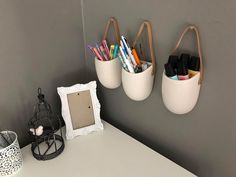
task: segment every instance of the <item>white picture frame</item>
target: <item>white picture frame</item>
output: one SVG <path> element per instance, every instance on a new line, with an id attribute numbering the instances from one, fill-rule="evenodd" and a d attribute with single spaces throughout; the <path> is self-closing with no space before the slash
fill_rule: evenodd
<path id="1" fill-rule="evenodd" d="M 66 128 L 66 138 L 68 139 L 72 139 L 77 136 L 82 135 L 86 135 L 91 132 L 101 130 L 103 130 L 103 125 L 101 121 L 100 114 L 100 112 L 101 106 L 97 97 L 96 91 L 96 87 L 97 87 L 96 81 L 92 81 L 86 84 L 77 84 L 70 87 L 58 87 L 57 90 L 61 100 L 62 108 L 61 113 L 62 111 L 62 116 L 65 122 Z M 73 129 L 72 121 L 71 117 L 69 104 L 67 95 L 75 93 L 84 91 L 88 91 L 89 90 L 90 91 L 90 95 L 91 97 L 95 123 L 92 125 L 76 129 Z"/>

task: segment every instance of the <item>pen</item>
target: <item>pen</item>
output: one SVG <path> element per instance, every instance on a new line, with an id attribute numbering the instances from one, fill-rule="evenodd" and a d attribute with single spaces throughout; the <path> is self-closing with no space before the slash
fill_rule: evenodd
<path id="1" fill-rule="evenodd" d="M 121 36 L 122 42 L 123 40 L 124 47 L 125 47 L 128 54 L 134 66 L 134 68 L 137 64 L 133 55 L 132 54 L 131 50 L 125 37 L 123 36 Z"/>
<path id="2" fill-rule="evenodd" d="M 104 40 L 103 39 L 102 44 L 105 50 L 107 56 L 109 56 L 109 50 L 106 40 Z"/>
<path id="3" fill-rule="evenodd" d="M 126 58 L 127 59 L 129 60 L 129 57 L 127 51 L 126 51 L 124 46 L 122 40 L 120 40 L 120 44 L 123 51 L 124 55 Z"/>
<path id="4" fill-rule="evenodd" d="M 124 61 L 126 64 L 129 71 L 129 72 L 134 73 L 134 69 L 129 59 L 127 58 L 126 57 L 124 53 L 124 51 L 120 45 L 120 51 L 122 58 L 123 56 Z"/>
<path id="5" fill-rule="evenodd" d="M 92 46 L 89 45 L 87 46 L 94 55 L 96 55 L 94 51 Z"/>
<path id="6" fill-rule="evenodd" d="M 136 61 L 137 65 L 140 65 L 141 63 L 136 51 L 133 47 L 132 49 L 132 53 Z"/>
<path id="7" fill-rule="evenodd" d="M 124 51 L 124 54 L 128 55 L 128 53 L 124 46 L 123 42 L 124 41 L 120 40 L 120 45 Z"/>
<path id="8" fill-rule="evenodd" d="M 101 44 L 100 49 L 100 50 L 103 55 L 106 61 L 107 60 L 108 61 L 109 60 L 107 55 L 106 54 L 103 46 Z"/>
<path id="9" fill-rule="evenodd" d="M 122 67 L 127 71 L 128 71 L 127 65 L 125 63 L 120 53 L 118 53 L 118 58 L 121 62 L 122 63 Z"/>
<path id="10" fill-rule="evenodd" d="M 100 56 L 104 57 L 103 56 L 102 52 L 101 52 L 98 44 L 96 42 L 95 46 L 96 44 L 96 48 L 100 55 Z"/>
<path id="11" fill-rule="evenodd" d="M 116 46 L 112 45 L 110 47 L 110 55 L 109 53 L 110 59 L 114 59 L 113 58 L 114 47 Z"/>
<path id="12" fill-rule="evenodd" d="M 99 53 L 96 48 L 93 48 L 93 50 L 98 58 L 102 61 L 103 61 L 103 59 Z"/>
<path id="13" fill-rule="evenodd" d="M 116 58 L 117 56 L 117 55 L 119 48 L 118 44 L 116 44 L 114 50 L 113 54 L 113 58 Z"/>

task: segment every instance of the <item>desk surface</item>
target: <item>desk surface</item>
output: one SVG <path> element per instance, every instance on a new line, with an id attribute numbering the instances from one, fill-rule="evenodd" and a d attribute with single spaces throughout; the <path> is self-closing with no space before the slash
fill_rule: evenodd
<path id="1" fill-rule="evenodd" d="M 65 141 L 65 148 L 62 154 L 53 160 L 45 161 L 38 161 L 31 156 L 30 145 L 23 148 L 22 150 L 24 161 L 23 168 L 14 176 L 19 177 L 86 177 L 196 177 L 196 176 L 146 146 L 119 130 L 106 122 L 104 122 L 104 131 L 95 132 L 85 136 L 80 136 L 72 140 Z"/>

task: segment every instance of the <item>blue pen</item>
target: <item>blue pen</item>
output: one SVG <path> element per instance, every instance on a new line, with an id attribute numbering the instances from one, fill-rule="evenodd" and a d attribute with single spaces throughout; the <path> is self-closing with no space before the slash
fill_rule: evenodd
<path id="1" fill-rule="evenodd" d="M 123 49 L 125 54 L 128 55 L 128 51 L 126 49 L 122 40 L 120 40 L 120 44 L 122 48 Z"/>

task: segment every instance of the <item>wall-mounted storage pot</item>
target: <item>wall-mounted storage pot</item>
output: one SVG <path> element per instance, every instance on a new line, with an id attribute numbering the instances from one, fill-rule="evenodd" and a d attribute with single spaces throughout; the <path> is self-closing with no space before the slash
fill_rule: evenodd
<path id="1" fill-rule="evenodd" d="M 110 89 L 114 89 L 120 86 L 121 82 L 121 64 L 118 58 L 115 58 L 111 60 L 107 61 L 102 61 L 95 57 L 95 66 L 97 75 L 100 82 L 103 86 Z"/>
<path id="2" fill-rule="evenodd" d="M 139 30 L 136 36 L 132 46 L 135 47 L 138 40 L 143 31 L 145 26 L 146 26 L 148 35 L 148 37 L 150 52 L 152 63 L 147 62 L 151 65 L 147 68 L 147 69 L 139 73 L 131 73 L 122 68 L 122 82 L 123 88 L 127 96 L 131 99 L 137 101 L 141 101 L 147 98 L 151 93 L 153 87 L 155 74 L 156 72 L 156 63 L 154 51 L 153 46 L 152 31 L 152 27 L 150 22 L 148 21 L 144 21 L 141 25 Z"/>
<path id="3" fill-rule="evenodd" d="M 115 58 L 111 60 L 105 61 L 98 60 L 95 56 L 95 67 L 98 78 L 98 79 L 103 86 L 110 89 L 114 89 L 120 86 L 121 82 L 121 64 L 118 58 Z M 117 43 L 119 44 L 120 38 L 120 32 L 118 22 L 114 17 L 111 17 L 108 22 L 103 36 L 103 40 L 105 40 L 107 37 L 108 31 L 110 27 L 111 24 L 113 24 L 115 31 Z"/>
<path id="4" fill-rule="evenodd" d="M 186 28 L 182 33 L 171 55 L 175 54 L 183 38 L 188 31 L 192 30 L 195 32 L 197 41 L 197 45 L 198 53 L 200 61 L 200 71 L 194 76 L 186 80 L 175 80 L 168 77 L 166 75 L 165 71 L 163 72 L 162 83 L 162 95 L 163 101 L 167 109 L 176 114 L 184 114 L 190 112 L 195 106 L 197 102 L 203 78 L 203 69 L 202 54 L 200 42 L 200 37 L 199 32 L 196 26 L 191 25 Z"/>

